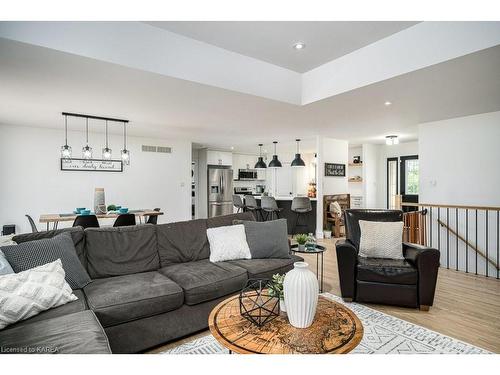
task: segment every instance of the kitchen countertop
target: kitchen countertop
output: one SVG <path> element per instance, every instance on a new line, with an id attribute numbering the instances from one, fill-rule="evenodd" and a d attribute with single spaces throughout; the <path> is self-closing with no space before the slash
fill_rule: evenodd
<path id="1" fill-rule="evenodd" d="M 293 200 L 294 197 L 290 196 L 275 196 L 274 198 L 278 201 L 289 201 Z M 261 199 L 261 195 L 257 195 L 259 196 L 255 196 L 256 199 Z M 318 199 L 316 198 L 310 198 L 311 201 L 315 201 Z"/>

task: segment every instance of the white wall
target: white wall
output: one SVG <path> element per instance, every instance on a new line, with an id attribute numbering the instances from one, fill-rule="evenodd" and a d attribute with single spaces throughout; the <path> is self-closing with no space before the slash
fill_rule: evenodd
<path id="1" fill-rule="evenodd" d="M 419 125 L 420 181 L 420 202 L 432 204 L 483 206 L 500 207 L 500 146 L 500 112 L 488 113 L 422 124 Z M 440 209 L 440 219 L 472 244 L 488 255 L 493 262 L 498 263 L 498 242 L 496 228 L 498 224 L 495 210 L 486 211 L 478 210 L 476 222 L 476 210 Z M 432 245 L 441 248 L 441 264 L 450 268 L 464 270 L 468 267 L 470 272 L 482 274 L 497 275 L 496 269 L 468 247 L 436 222 L 438 215 L 437 209 L 433 209 L 432 232 Z"/>
<path id="2" fill-rule="evenodd" d="M 30 214 L 37 223 L 40 213 L 64 213 L 71 212 L 77 207 L 93 207 L 94 187 L 104 187 L 106 196 L 106 204 L 118 204 L 134 209 L 160 207 L 166 214 L 159 217 L 159 222 L 169 222 L 190 219 L 191 193 L 191 143 L 187 141 L 164 140 L 129 137 L 127 146 L 131 151 L 131 163 L 122 173 L 61 171 L 59 150 L 64 141 L 64 136 L 62 130 L 0 125 L 0 226 L 6 224 L 15 224 L 17 233 L 31 231 L 24 214 Z M 80 157 L 85 135 L 81 132 L 69 132 L 68 142 L 73 149 L 73 157 Z M 141 144 L 171 146 L 172 154 L 146 153 L 141 151 Z M 103 134 L 90 134 L 90 143 L 94 150 L 94 158 L 100 155 L 104 137 Z M 114 157 L 118 157 L 122 144 L 122 137 L 111 135 L 110 142 Z M 45 225 L 36 223 L 40 229 L 45 229 Z M 106 220 L 102 224 L 112 224 L 112 220 Z"/>
<path id="3" fill-rule="evenodd" d="M 378 161 L 379 159 L 380 145 L 370 144 L 363 144 L 362 148 L 363 172 L 363 186 L 364 192 L 363 196 L 365 208 L 377 208 L 378 204 L 377 200 L 378 196 L 378 191 L 380 183 L 379 178 L 379 165 Z"/>
<path id="4" fill-rule="evenodd" d="M 333 194 L 343 194 L 348 192 L 348 184 L 347 177 L 324 177 L 324 163 L 333 163 L 346 164 L 347 168 L 348 160 L 348 143 L 347 141 L 317 136 L 317 166 L 318 170 L 317 195 L 317 217 L 316 221 L 317 225 L 317 231 L 316 235 L 321 238 L 323 235 L 323 196 Z"/>
<path id="5" fill-rule="evenodd" d="M 375 207 L 369 207 L 372 208 L 387 208 L 387 158 L 415 155 L 419 154 L 418 142 L 406 142 L 395 145 L 387 146 L 389 145 L 380 145 L 378 155 L 377 182 L 377 198 Z M 422 165 L 420 161 L 420 170 L 422 173 Z M 399 167 L 398 169 L 398 176 L 399 174 Z"/>
<path id="6" fill-rule="evenodd" d="M 419 125 L 420 184 L 420 202 L 442 204 L 479 205 L 500 206 L 500 112 L 488 113 L 423 124 Z"/>

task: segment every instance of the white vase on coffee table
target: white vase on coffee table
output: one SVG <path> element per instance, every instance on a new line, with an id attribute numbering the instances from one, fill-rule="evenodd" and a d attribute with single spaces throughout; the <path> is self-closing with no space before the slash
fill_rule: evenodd
<path id="1" fill-rule="evenodd" d="M 310 326 L 314 320 L 317 306 L 319 289 L 317 278 L 308 268 L 307 262 L 296 262 L 293 269 L 286 274 L 283 285 L 284 289 L 284 297 L 288 318 L 291 325 L 297 328 L 306 328 Z"/>

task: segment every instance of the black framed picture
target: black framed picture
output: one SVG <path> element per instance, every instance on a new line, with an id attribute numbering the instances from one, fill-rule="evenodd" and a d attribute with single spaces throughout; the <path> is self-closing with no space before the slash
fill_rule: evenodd
<path id="1" fill-rule="evenodd" d="M 330 163 L 325 163 L 325 176 L 328 177 L 345 177 L 346 175 L 346 165 L 344 164 Z"/>
<path id="2" fill-rule="evenodd" d="M 114 160 L 92 159 L 69 158 L 71 159 L 60 158 L 61 163 L 60 165 L 61 171 L 80 171 L 103 172 L 123 172 L 123 164 L 122 160 Z"/>

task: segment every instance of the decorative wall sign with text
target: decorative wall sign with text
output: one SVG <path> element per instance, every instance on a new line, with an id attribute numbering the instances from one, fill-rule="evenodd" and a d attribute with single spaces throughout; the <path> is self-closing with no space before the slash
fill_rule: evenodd
<path id="1" fill-rule="evenodd" d="M 325 176 L 330 177 L 328 176 L 341 177 L 345 177 L 346 175 L 346 165 L 344 164 L 330 163 L 325 163 Z"/>
<path id="2" fill-rule="evenodd" d="M 71 158 L 69 159 L 61 158 L 61 171 L 85 171 L 108 172 L 123 172 L 123 164 L 121 160 L 113 160 L 91 159 L 85 159 Z"/>

